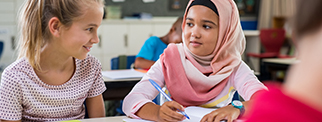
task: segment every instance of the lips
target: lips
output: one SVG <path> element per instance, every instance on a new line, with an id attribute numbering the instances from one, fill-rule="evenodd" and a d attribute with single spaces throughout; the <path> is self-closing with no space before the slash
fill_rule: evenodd
<path id="1" fill-rule="evenodd" d="M 91 46 L 82 46 L 88 51 L 92 50 L 91 49 Z"/>
<path id="2" fill-rule="evenodd" d="M 190 44 L 193 46 L 198 46 L 202 45 L 202 43 L 195 41 L 190 41 Z"/>

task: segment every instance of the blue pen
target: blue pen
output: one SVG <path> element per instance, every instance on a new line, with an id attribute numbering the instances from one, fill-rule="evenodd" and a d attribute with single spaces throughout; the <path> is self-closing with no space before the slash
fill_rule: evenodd
<path id="1" fill-rule="evenodd" d="M 149 79 L 150 83 L 165 97 L 168 101 L 173 101 L 161 88 L 156 82 L 151 79 Z M 179 112 L 185 116 L 187 117 L 185 118 L 191 119 L 189 117 L 185 112 L 178 110 Z"/>

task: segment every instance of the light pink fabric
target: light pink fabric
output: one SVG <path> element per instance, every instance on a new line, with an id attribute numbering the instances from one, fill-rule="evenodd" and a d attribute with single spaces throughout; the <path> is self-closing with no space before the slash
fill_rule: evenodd
<path id="1" fill-rule="evenodd" d="M 219 14 L 219 34 L 217 44 L 213 53 L 214 57 L 210 64 L 211 68 L 210 72 L 208 67 L 200 65 L 189 53 L 185 52 L 186 58 L 184 59 L 179 59 L 180 56 L 178 50 L 186 51 L 183 49 L 178 49 L 176 45 L 170 44 L 163 54 L 161 55 L 160 60 L 162 63 L 164 77 L 167 87 L 171 94 L 174 100 L 185 106 L 198 105 L 203 104 L 216 97 L 223 89 L 227 82 L 228 78 L 233 71 L 233 69 L 239 65 L 241 61 L 241 55 L 245 48 L 245 38 L 240 24 L 238 11 L 236 6 L 233 0 L 211 0 L 216 6 L 218 10 Z M 211 83 L 207 83 L 203 86 L 196 86 L 194 83 L 204 79 L 211 79 Z M 184 17 L 182 27 L 184 31 L 186 18 L 188 12 L 186 10 Z M 190 68 L 196 68 L 202 73 L 196 73 Z M 210 76 L 205 78 L 204 74 L 211 73 Z M 191 0 L 188 5 L 189 7 L 193 0 Z M 185 64 L 187 63 L 192 63 L 193 65 Z M 189 77 L 189 75 L 193 75 L 195 77 Z M 185 61 L 180 61 L 183 60 L 189 60 L 189 62 Z M 187 93 L 182 95 L 181 92 Z M 185 89 L 177 89 L 180 87 Z"/>
<path id="2" fill-rule="evenodd" d="M 135 86 L 131 91 L 125 98 L 123 102 L 123 110 L 126 115 L 135 118 L 140 118 L 134 114 L 142 107 L 142 106 L 148 102 L 152 102 L 153 99 L 157 96 L 159 92 L 152 86 L 148 79 L 152 79 L 163 88 L 166 85 L 164 81 L 164 75 L 162 71 L 162 65 L 159 59 L 149 70 L 140 81 Z M 249 100 L 254 93 L 260 90 L 267 89 L 256 77 L 248 66 L 242 61 L 239 66 L 235 67 L 228 80 L 227 84 L 218 96 L 207 102 L 206 104 L 212 103 L 216 101 L 221 101 L 221 99 L 227 95 L 232 96 L 234 92 L 230 94 L 229 89 L 232 87 L 238 91 L 239 95 L 241 95 L 246 101 Z M 212 80 L 205 77 L 201 79 L 204 79 L 194 83 L 195 87 L 196 86 L 204 87 L 210 84 Z M 230 103 L 232 97 L 231 96 L 213 107 L 222 107 Z M 198 69 L 194 68 L 189 69 L 190 70 L 194 70 L 196 72 L 193 74 L 199 74 Z M 185 52 L 180 51 L 180 56 L 182 59 L 186 57 L 182 54 Z M 178 48 L 183 48 L 183 45 L 177 44 Z M 187 93 L 183 92 L 180 92 L 182 95 Z M 177 89 L 184 89 L 182 86 Z M 194 77 L 194 75 L 189 75 L 189 77 Z M 188 60 L 182 60 L 188 62 Z"/>

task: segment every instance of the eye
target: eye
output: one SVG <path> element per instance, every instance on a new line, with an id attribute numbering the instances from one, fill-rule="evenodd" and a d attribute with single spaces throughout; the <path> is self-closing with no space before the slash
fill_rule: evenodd
<path id="1" fill-rule="evenodd" d="M 88 28 L 85 30 L 92 32 L 93 28 L 91 27 L 92 28 Z"/>
<path id="2" fill-rule="evenodd" d="M 212 27 L 207 25 L 203 25 L 203 27 L 207 29 L 211 29 Z"/>
<path id="3" fill-rule="evenodd" d="M 188 26 L 190 27 L 194 25 L 191 23 L 187 23 L 187 27 Z"/>

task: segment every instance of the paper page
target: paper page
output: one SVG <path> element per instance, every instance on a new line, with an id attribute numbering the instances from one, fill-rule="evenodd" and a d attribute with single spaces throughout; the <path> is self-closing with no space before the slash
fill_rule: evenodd
<path id="1" fill-rule="evenodd" d="M 195 106 L 191 106 L 186 108 L 185 109 L 186 114 L 190 117 L 190 119 L 186 119 L 183 121 L 181 122 L 199 122 L 202 118 L 205 115 L 211 112 L 212 111 L 217 110 L 213 108 L 204 108 Z M 153 122 L 151 121 L 146 120 L 134 119 L 127 118 L 122 120 L 125 122 Z"/>
<path id="2" fill-rule="evenodd" d="M 112 79 L 121 79 L 136 78 L 141 78 L 143 77 L 145 73 L 140 72 L 133 69 L 129 69 L 131 70 L 116 70 L 106 71 L 102 71 L 102 75 L 105 77 Z"/>

